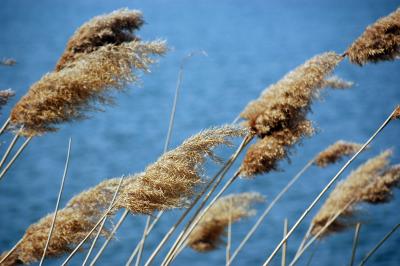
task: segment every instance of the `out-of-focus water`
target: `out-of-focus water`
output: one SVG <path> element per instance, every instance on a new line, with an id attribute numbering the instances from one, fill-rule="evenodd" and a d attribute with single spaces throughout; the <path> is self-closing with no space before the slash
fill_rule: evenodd
<path id="1" fill-rule="evenodd" d="M 59 132 L 34 139 L 0 185 L 0 250 L 9 249 L 21 237 L 27 227 L 48 213 L 53 211 L 63 169 L 69 136 L 73 141 L 70 168 L 63 198 L 63 204 L 75 194 L 108 178 L 141 171 L 161 154 L 166 133 L 175 85 L 181 59 L 191 51 L 205 50 L 209 57 L 195 56 L 185 66 L 183 83 L 178 105 L 171 147 L 176 146 L 189 136 L 205 128 L 231 122 L 247 103 L 258 96 L 262 89 L 281 78 L 284 74 L 315 54 L 331 50 L 342 53 L 368 24 L 396 9 L 400 1 L 381 0 L 327 1 L 127 1 L 118 0 L 52 1 L 2 0 L 0 4 L 0 58 L 11 57 L 19 61 L 15 67 L 0 67 L 0 88 L 14 88 L 18 95 L 2 112 L 1 121 L 5 120 L 12 105 L 25 93 L 29 86 L 47 72 L 52 70 L 68 39 L 81 24 L 94 16 L 125 7 L 142 10 L 147 22 L 139 33 L 144 40 L 159 38 L 166 39 L 172 49 L 152 70 L 151 74 L 144 77 L 142 88 L 133 87 L 116 96 L 118 105 L 107 108 L 105 113 L 93 113 L 91 119 L 63 126 Z M 399 102 L 400 62 L 390 62 L 362 67 L 351 65 L 345 59 L 335 73 L 356 83 L 351 91 L 330 91 L 325 93 L 321 102 L 315 103 L 310 118 L 316 123 L 319 132 L 315 137 L 306 140 L 291 157 L 292 163 L 282 162 L 281 167 L 284 171 L 257 177 L 253 180 L 239 180 L 229 192 L 257 191 L 272 199 L 292 176 L 320 150 L 339 139 L 364 142 Z M 311 169 L 273 210 L 262 226 L 233 265 L 260 265 L 280 240 L 285 216 L 292 225 L 306 207 L 339 168 L 340 164 L 324 169 Z M 399 193 L 395 193 L 392 203 L 362 209 L 364 223 L 361 229 L 361 237 L 357 257 L 358 261 L 394 224 L 399 222 Z M 139 238 L 144 225 L 144 217 L 131 217 L 125 222 L 117 236 L 100 261 L 100 265 L 123 265 Z M 311 265 L 346 265 L 350 258 L 353 229 L 322 240 Z M 394 148 L 393 163 L 400 163 L 400 147 L 398 143 L 400 122 L 393 122 L 376 140 L 370 150 L 354 161 L 353 168 L 387 148 Z M 187 249 L 176 260 L 175 265 L 224 265 L 225 251 L 221 249 L 207 254 L 199 254 Z M 398 265 L 400 261 L 400 233 L 388 240 L 371 260 L 369 265 Z M 167 214 L 148 239 L 145 252 L 145 259 L 180 213 L 176 211 Z M 233 248 L 238 242 L 256 220 L 251 218 L 233 226 Z M 310 221 L 311 215 L 289 241 L 288 252 L 291 259 Z M 81 255 L 73 259 L 72 265 L 79 265 L 83 260 Z M 209 167 L 208 176 L 216 172 L 216 167 Z M 10 141 L 11 135 L 2 136 L 2 142 Z M 220 155 L 229 156 L 229 150 L 220 150 Z M 61 260 L 51 260 L 48 265 L 58 264 Z M 310 252 L 300 262 L 305 265 Z M 273 264 L 280 264 L 278 257 Z"/>

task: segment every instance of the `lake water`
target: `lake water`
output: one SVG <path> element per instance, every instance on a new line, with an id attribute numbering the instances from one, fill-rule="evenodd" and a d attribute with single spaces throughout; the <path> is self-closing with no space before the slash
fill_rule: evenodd
<path id="1" fill-rule="evenodd" d="M 94 16 L 125 7 L 143 10 L 146 22 L 139 34 L 145 40 L 160 38 L 167 40 L 171 50 L 143 79 L 143 87 L 132 86 L 124 93 L 116 95 L 117 106 L 106 108 L 106 113 L 93 113 L 91 119 L 63 126 L 59 132 L 35 138 L 5 178 L 0 184 L 0 250 L 10 249 L 23 234 L 27 227 L 54 209 L 64 164 L 69 136 L 73 141 L 70 168 L 62 201 L 63 205 L 75 194 L 108 178 L 141 171 L 162 153 L 180 61 L 191 51 L 205 50 L 209 56 L 195 56 L 186 64 L 173 133 L 171 147 L 175 147 L 189 136 L 203 129 L 231 122 L 248 102 L 257 97 L 266 86 L 279 80 L 284 74 L 314 55 L 327 51 L 343 52 L 363 31 L 367 25 L 395 10 L 400 2 L 387 0 L 283 1 L 186 1 L 164 0 L 148 1 L 98 0 L 72 1 L 38 0 L 2 0 L 0 6 L 0 58 L 12 57 L 18 61 L 15 67 L 0 67 L 0 88 L 13 88 L 17 94 L 14 100 L 2 110 L 1 120 L 5 120 L 13 104 L 45 73 L 52 70 L 66 43 L 77 27 Z M 253 180 L 240 180 L 228 192 L 258 191 L 271 200 L 297 171 L 317 153 L 338 139 L 363 142 L 370 136 L 399 102 L 400 61 L 388 62 L 360 67 L 349 64 L 346 59 L 336 70 L 336 74 L 355 83 L 355 88 L 347 91 L 326 91 L 321 101 L 315 103 L 310 117 L 318 127 L 318 134 L 298 147 L 291 157 L 291 163 L 284 162 L 280 164 L 283 171 L 260 176 Z M 339 168 L 339 163 L 324 170 L 312 168 L 272 211 L 262 226 L 235 261 L 233 265 L 260 265 L 281 239 L 283 220 L 287 217 L 291 226 Z M 357 260 L 361 259 L 400 219 L 399 210 L 400 196 L 397 191 L 391 203 L 373 207 L 364 206 L 361 210 L 363 222 Z M 123 265 L 142 233 L 145 217 L 131 216 L 126 221 L 98 265 Z M 353 229 L 327 238 L 319 243 L 312 265 L 347 265 L 350 257 Z M 352 164 L 352 169 L 386 149 L 394 147 L 393 163 L 400 163 L 400 147 L 398 143 L 400 121 L 394 121 L 374 142 L 371 148 Z M 175 261 L 174 265 L 224 265 L 226 251 L 222 248 L 211 253 L 199 254 L 187 248 Z M 371 259 L 369 265 L 400 265 L 400 232 L 392 236 Z M 144 257 L 148 256 L 180 212 L 174 211 L 167 214 L 148 239 Z M 233 248 L 237 245 L 257 218 L 250 218 L 233 226 Z M 292 257 L 311 219 L 311 214 L 288 242 L 288 258 Z M 80 254 L 70 264 L 79 265 L 83 258 Z M 218 169 L 210 165 L 206 174 L 211 175 Z M 229 156 L 229 149 L 218 150 L 222 156 Z M 8 142 L 12 136 L 8 134 L 1 137 L 1 141 Z M 305 265 L 309 256 L 309 251 L 299 263 Z M 62 259 L 46 262 L 50 266 L 60 263 Z M 278 255 L 273 265 L 280 264 Z"/>

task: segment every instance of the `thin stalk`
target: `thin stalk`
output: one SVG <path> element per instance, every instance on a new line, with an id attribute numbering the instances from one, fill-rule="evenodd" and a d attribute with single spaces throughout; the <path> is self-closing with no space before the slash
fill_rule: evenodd
<path id="1" fill-rule="evenodd" d="M 30 141 L 31 141 L 32 137 L 28 137 L 25 141 L 17 151 L 15 155 L 14 155 L 10 161 L 2 171 L 1 170 L 0 176 L 0 180 L 2 179 L 9 169 L 13 164 L 15 161 L 26 147 Z"/>
<path id="2" fill-rule="evenodd" d="M 12 150 L 15 145 L 17 142 L 20 136 L 17 132 L 13 138 L 2 158 L 0 162 L 0 168 L 2 167 Z"/>
<path id="3" fill-rule="evenodd" d="M 392 118 L 396 111 L 395 108 L 393 111 L 382 124 L 375 132 L 363 145 L 358 151 L 358 152 L 351 157 L 339 171 L 330 181 L 314 200 L 307 208 L 296 222 L 286 236 L 281 241 L 276 247 L 270 256 L 266 260 L 263 265 L 264 266 L 269 265 L 282 246 L 293 233 L 304 219 L 308 215 L 312 209 L 319 201 L 322 197 L 329 189 L 334 183 L 341 175 L 344 171 L 358 156 L 376 137 L 390 122 Z"/>
<path id="4" fill-rule="evenodd" d="M 195 199 L 189 207 L 185 211 L 178 220 L 170 229 L 159 244 L 145 264 L 146 266 L 151 264 L 155 257 L 159 252 L 166 242 L 172 235 L 185 218 L 209 188 L 215 181 L 215 183 L 209 191 L 198 208 L 193 216 L 176 240 L 175 245 L 183 235 L 184 232 L 195 218 L 210 196 L 212 192 L 216 189 L 226 173 L 232 165 L 240 153 L 244 148 L 250 141 L 252 137 L 248 135 L 243 140 L 236 151 L 225 164 L 216 174 L 202 191 Z"/>
<path id="5" fill-rule="evenodd" d="M 353 202 L 353 201 L 348 202 L 345 207 L 340 210 L 325 224 L 323 228 L 319 230 L 317 234 L 315 234 L 299 253 L 295 257 L 289 265 L 289 266 L 293 266 L 307 249 L 311 246 L 314 241 L 318 239 L 333 222 L 338 218 L 340 214 L 348 208 Z"/>
<path id="6" fill-rule="evenodd" d="M 383 239 L 376 244 L 367 254 L 362 260 L 359 266 L 363 266 L 368 260 L 382 245 L 385 241 L 389 239 L 392 234 L 400 227 L 400 223 L 399 223 L 393 227 L 383 238 Z"/>
<path id="7" fill-rule="evenodd" d="M 312 227 L 311 223 L 310 225 L 307 230 L 307 231 L 302 240 L 297 250 L 295 255 L 299 255 L 298 254 L 302 248 L 303 248 L 311 233 Z"/>
<path id="8" fill-rule="evenodd" d="M 208 210 L 220 197 L 233 182 L 239 177 L 240 171 L 236 171 L 236 172 L 227 182 L 224 186 L 208 205 L 205 207 L 201 214 L 197 215 L 195 220 L 191 223 L 189 223 L 190 226 L 188 230 L 182 232 L 180 240 L 179 237 L 173 246 L 170 250 L 163 262 L 162 265 L 169 265 L 172 261 L 174 258 L 174 251 L 179 250 L 180 246 L 184 245 L 184 244 L 186 240 L 205 214 Z M 201 208 L 198 209 L 201 210 Z"/>
<path id="9" fill-rule="evenodd" d="M 113 230 L 109 235 L 105 242 L 102 246 L 99 251 L 96 255 L 94 259 L 91 261 L 90 266 L 96 265 L 95 264 L 104 251 L 108 244 L 109 243 L 116 232 L 122 224 L 128 213 L 129 212 L 124 212 L 122 217 L 124 218 L 122 219 L 120 219 L 118 223 L 117 223 L 113 229 Z"/>
<path id="10" fill-rule="evenodd" d="M 175 117 L 179 93 L 181 86 L 183 78 L 183 75 L 184 65 L 187 60 L 196 54 L 196 52 L 191 52 L 183 58 L 181 62 L 176 86 L 174 96 L 172 108 L 170 115 L 170 119 L 167 134 L 166 140 L 164 146 L 163 153 L 167 152 L 169 145 L 172 133 Z M 140 246 L 138 255 L 135 266 L 139 266 L 143 249 L 143 248 L 147 234 L 148 229 L 151 221 L 151 216 L 147 217 L 146 225 L 143 232 L 142 239 L 140 242 Z M 203 55 L 207 56 L 207 54 L 203 51 L 198 51 Z M 161 216 L 163 212 L 164 211 L 161 211 Z"/>
<path id="11" fill-rule="evenodd" d="M 23 238 L 21 238 L 8 252 L 5 256 L 1 258 L 0 263 L 0 265 L 16 250 L 23 240 Z"/>
<path id="12" fill-rule="evenodd" d="M 93 250 L 101 232 L 102 231 L 104 226 L 107 219 L 107 217 L 105 217 L 101 223 L 96 235 L 86 256 L 82 265 L 86 265 L 92 251 Z M 112 198 L 109 206 L 109 210 L 111 210 L 113 206 L 119 192 L 122 186 L 123 181 L 125 177 L 126 176 L 122 176 L 119 181 L 118 186 L 115 192 L 114 193 L 113 198 Z"/>
<path id="13" fill-rule="evenodd" d="M 293 185 L 313 164 L 315 160 L 310 160 L 289 182 L 279 193 L 271 202 L 260 217 L 241 242 L 237 248 L 236 248 L 231 257 L 230 264 L 235 259 L 238 254 L 243 248 L 244 246 L 255 232 L 269 213 L 271 210 L 282 197 Z"/>
<path id="14" fill-rule="evenodd" d="M 71 145 L 71 138 L 69 138 L 67 154 L 65 165 L 63 173 L 60 187 L 56 203 L 56 205 L 51 225 L 48 237 L 39 265 L 40 266 L 42 265 L 48 248 L 51 238 L 54 229 L 58 211 L 59 209 L 59 205 L 63 191 L 66 177 L 68 169 L 70 157 Z"/>
<path id="15" fill-rule="evenodd" d="M 230 251 L 231 247 L 232 229 L 232 204 L 231 202 L 229 209 L 229 217 L 227 237 L 226 252 L 226 266 L 228 266 L 230 265 L 229 260 L 230 262 Z"/>
<path id="16" fill-rule="evenodd" d="M 307 266 L 311 265 L 311 262 L 318 249 L 320 242 L 320 241 L 318 238 L 317 241 L 315 245 L 314 246 L 313 250 L 312 250 L 306 265 Z"/>
<path id="17" fill-rule="evenodd" d="M 83 244 L 87 241 L 92 234 L 103 222 L 103 220 L 107 220 L 107 216 L 115 205 L 114 203 L 116 198 L 125 176 L 122 176 L 119 183 L 117 188 L 114 194 L 108 209 L 105 212 L 95 225 L 84 238 L 75 248 L 61 265 L 61 266 L 65 266 L 79 250 Z M 101 231 L 101 228 L 98 229 Z"/>
<path id="18" fill-rule="evenodd" d="M 351 257 L 350 266 L 353 266 L 354 264 L 355 259 L 356 251 L 358 245 L 360 232 L 361 223 L 359 221 L 356 225 L 352 248 L 352 253 Z"/>
<path id="19" fill-rule="evenodd" d="M 286 260 L 287 246 L 287 242 L 285 242 L 284 246 L 283 244 L 282 252 L 282 256 L 281 265 L 284 266 L 286 265 Z M 288 219 L 286 218 L 285 217 L 284 224 L 283 237 L 285 237 L 288 231 Z"/>
<path id="20" fill-rule="evenodd" d="M 8 127 L 9 124 L 11 119 L 10 120 L 10 116 L 4 123 L 2 127 L 0 129 L 0 135 L 2 135 L 7 127 Z"/>
<path id="21" fill-rule="evenodd" d="M 137 245 L 129 258 L 126 264 L 124 265 L 129 266 L 130 266 L 133 261 L 133 260 L 138 252 L 142 241 L 144 240 L 142 238 L 141 240 Z M 161 217 L 163 213 L 164 212 L 159 212 L 157 216 L 152 223 L 149 228 L 147 232 L 146 233 L 146 238 L 152 230 L 155 225 L 156 225 L 158 221 Z"/>

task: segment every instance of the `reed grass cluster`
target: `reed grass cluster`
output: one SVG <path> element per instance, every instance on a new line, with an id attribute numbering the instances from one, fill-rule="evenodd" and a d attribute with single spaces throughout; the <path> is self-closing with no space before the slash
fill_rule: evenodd
<path id="1" fill-rule="evenodd" d="M 143 17 L 141 12 L 136 10 L 120 9 L 108 14 L 95 17 L 81 26 L 70 39 L 64 52 L 60 58 L 56 66 L 56 72 L 67 66 L 86 54 L 92 53 L 102 47 L 110 44 L 117 46 L 124 43 L 140 39 L 133 34 L 133 30 L 138 30 L 144 23 Z"/>
<path id="2" fill-rule="evenodd" d="M 351 62 L 361 65 L 371 62 L 376 63 L 380 61 L 393 60 L 400 56 L 400 8 L 387 16 L 380 19 L 373 24 L 367 27 L 363 33 L 349 48 L 346 53 Z"/>
<path id="3" fill-rule="evenodd" d="M 234 194 L 223 197 L 216 201 L 214 205 L 209 209 L 207 211 L 198 224 L 190 234 L 188 239 L 187 246 L 199 252 L 208 252 L 217 249 L 223 242 L 223 238 L 226 234 L 226 228 L 230 223 L 234 223 L 244 218 L 255 215 L 255 210 L 251 208 L 254 203 L 264 202 L 264 197 L 257 193 L 243 193 L 239 194 Z"/>
<path id="4" fill-rule="evenodd" d="M 258 99 L 249 103 L 240 115 L 246 121 L 243 123 L 262 139 L 252 145 L 248 150 L 240 170 L 242 176 L 252 176 L 263 173 L 268 172 L 277 168 L 277 162 L 287 157 L 290 148 L 297 143 L 303 138 L 312 134 L 313 130 L 311 122 L 307 121 L 306 116 L 314 99 L 318 97 L 320 90 L 327 84 L 326 79 L 331 73 L 339 62 L 342 61 L 343 57 L 333 52 L 329 52 L 315 56 L 285 76 L 277 83 L 270 86 L 264 90 Z"/>
<path id="5" fill-rule="evenodd" d="M 339 232 L 355 224 L 354 218 L 357 213 L 357 206 L 361 203 L 369 203 L 376 204 L 388 202 L 392 195 L 392 189 L 399 184 L 400 178 L 400 166 L 395 166 L 389 167 L 389 158 L 392 152 L 388 150 L 369 160 L 354 171 L 343 181 L 337 185 L 331 193 L 312 221 L 312 234 L 317 234 L 326 224 L 333 217 L 339 212 L 342 213 L 329 226 L 320 237 L 326 236 L 332 233 Z"/>
<path id="6" fill-rule="evenodd" d="M 331 164 L 333 164 L 339 161 L 345 156 L 347 156 L 355 154 L 362 146 L 361 144 L 343 141 L 339 140 L 317 155 L 314 160 L 314 163 L 320 167 L 325 167 Z"/>

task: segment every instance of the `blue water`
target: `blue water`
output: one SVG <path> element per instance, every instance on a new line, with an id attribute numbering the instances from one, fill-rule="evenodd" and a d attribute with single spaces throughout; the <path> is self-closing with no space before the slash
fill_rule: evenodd
<path id="1" fill-rule="evenodd" d="M 330 50 L 343 52 L 368 24 L 396 9 L 400 1 L 379 0 L 325 1 L 171 1 L 74 0 L 66 1 L 44 0 L 2 0 L 0 6 L 0 58 L 11 57 L 18 61 L 16 67 L 0 67 L 0 88 L 14 88 L 18 96 L 2 110 L 1 120 L 5 120 L 13 104 L 45 73 L 52 70 L 68 39 L 81 24 L 94 16 L 123 7 L 142 10 L 147 22 L 140 32 L 142 38 L 148 40 L 158 38 L 166 39 L 172 49 L 152 70 L 151 74 L 143 77 L 143 87 L 133 86 L 124 93 L 116 95 L 118 105 L 106 108 L 106 113 L 93 113 L 91 119 L 63 126 L 59 132 L 34 139 L 0 185 L 0 251 L 12 247 L 30 224 L 53 211 L 63 169 L 69 136 L 73 141 L 70 168 L 62 201 L 63 205 L 75 194 L 107 178 L 142 171 L 146 165 L 156 160 L 162 152 L 180 60 L 191 51 L 205 50 L 209 57 L 195 56 L 185 66 L 183 83 L 178 105 L 171 146 L 175 147 L 186 138 L 202 129 L 231 122 L 247 103 L 258 96 L 261 90 L 313 55 Z M 318 135 L 304 142 L 291 157 L 291 163 L 281 162 L 282 171 L 237 182 L 229 192 L 258 191 L 271 200 L 292 176 L 311 158 L 323 148 L 339 139 L 362 142 L 366 140 L 399 102 L 400 61 L 358 67 L 345 61 L 337 69 L 336 74 L 355 82 L 356 86 L 350 91 L 330 91 L 324 94 L 321 102 L 315 103 L 310 117 L 318 127 Z M 339 163 L 326 169 L 311 169 L 273 210 L 257 233 L 233 265 L 260 265 L 281 239 L 283 220 L 287 217 L 291 226 L 339 167 Z M 363 207 L 361 236 L 357 257 L 359 261 L 400 218 L 399 211 L 400 193 L 396 192 L 391 203 L 374 207 Z M 98 264 L 105 265 L 123 265 L 140 236 L 144 225 L 144 217 L 130 216 Z M 349 261 L 353 229 L 322 240 L 311 265 L 346 265 Z M 374 142 L 372 147 L 352 164 L 353 169 L 369 158 L 388 148 L 394 148 L 393 163 L 400 163 L 400 147 L 398 143 L 400 121 L 394 121 Z M 221 249 L 207 254 L 198 254 L 187 248 L 177 259 L 174 265 L 224 265 L 225 251 Z M 388 240 L 371 260 L 369 265 L 400 265 L 400 232 Z M 147 257 L 180 212 L 175 211 L 167 214 L 148 239 L 145 252 Z M 255 220 L 251 218 L 233 226 L 233 248 L 237 245 Z M 292 257 L 311 219 L 312 214 L 288 242 L 288 257 Z M 81 254 L 72 261 L 71 265 L 79 265 L 82 261 Z M 218 169 L 211 165 L 207 174 L 211 175 Z M 1 141 L 8 142 L 12 135 L 3 135 Z M 56 265 L 62 260 L 50 260 L 47 265 Z M 230 152 L 224 148 L 219 154 L 226 157 Z M 305 265 L 310 252 L 299 263 Z M 273 265 L 281 264 L 278 256 Z"/>

